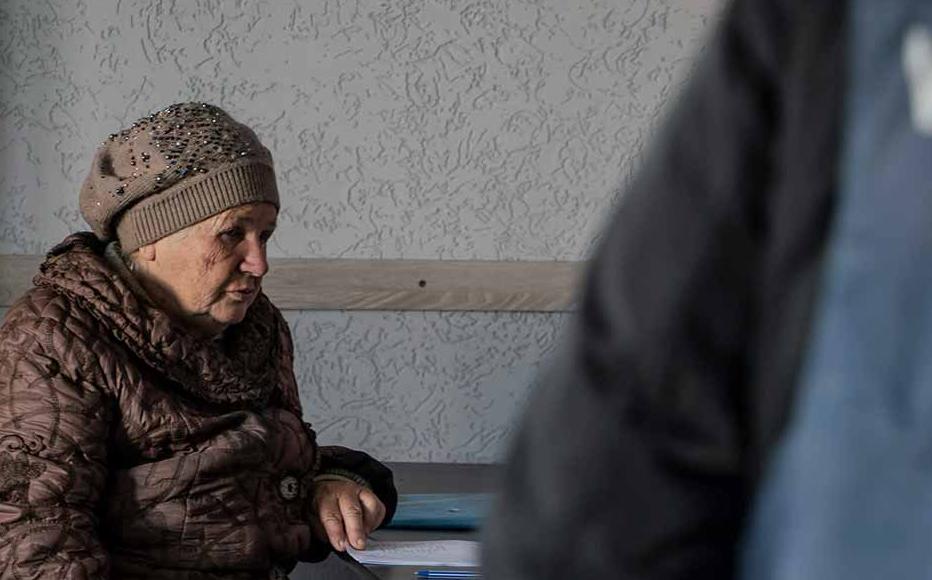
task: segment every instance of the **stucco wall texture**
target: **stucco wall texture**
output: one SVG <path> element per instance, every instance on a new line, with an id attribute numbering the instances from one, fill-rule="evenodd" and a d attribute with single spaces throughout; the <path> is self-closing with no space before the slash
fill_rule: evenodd
<path id="1" fill-rule="evenodd" d="M 617 192 L 635 167 L 664 104 L 676 93 L 717 10 L 718 0 L 581 0 L 426 0 L 368 1 L 72 0 L 68 2 L 1 1 L 0 6 L 0 253 L 40 253 L 72 231 L 87 229 L 77 210 L 77 192 L 98 141 L 141 116 L 173 102 L 199 100 L 215 103 L 254 128 L 275 157 L 283 206 L 270 254 L 281 257 L 527 260 L 584 260 Z M 293 312 L 287 314 L 296 338 L 297 368 L 307 418 L 316 424 L 323 442 L 358 446 L 388 460 L 479 462 L 500 460 L 516 415 L 539 367 L 553 348 L 567 315 L 502 313 Z"/>

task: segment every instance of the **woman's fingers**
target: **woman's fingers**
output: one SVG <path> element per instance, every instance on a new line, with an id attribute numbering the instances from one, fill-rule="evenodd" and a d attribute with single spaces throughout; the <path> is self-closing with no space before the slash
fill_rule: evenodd
<path id="1" fill-rule="evenodd" d="M 364 522 L 366 533 L 373 531 L 380 525 L 384 518 L 386 511 L 384 504 L 378 498 L 375 493 L 368 489 L 363 488 L 359 495 L 359 498 L 363 508 L 364 518 Z"/>
<path id="2" fill-rule="evenodd" d="M 375 529 L 383 521 L 386 511 L 385 506 L 372 491 L 353 482 L 345 481 L 327 481 L 318 485 L 315 490 L 314 504 L 319 518 L 318 533 L 321 527 L 331 545 L 338 551 L 343 551 L 349 546 L 364 550 L 368 533 Z"/>
<path id="3" fill-rule="evenodd" d="M 346 535 L 351 546 L 357 549 L 364 549 L 367 531 L 364 525 L 363 509 L 359 497 L 359 491 L 365 489 L 355 484 L 349 484 L 356 489 L 346 490 L 338 496 L 338 500 Z"/>
<path id="4" fill-rule="evenodd" d="M 328 540 L 333 548 L 339 551 L 344 551 L 346 546 L 346 538 L 342 516 L 340 510 L 338 499 L 336 494 L 332 493 L 328 490 L 320 490 L 317 492 L 316 503 L 319 522 Z"/>

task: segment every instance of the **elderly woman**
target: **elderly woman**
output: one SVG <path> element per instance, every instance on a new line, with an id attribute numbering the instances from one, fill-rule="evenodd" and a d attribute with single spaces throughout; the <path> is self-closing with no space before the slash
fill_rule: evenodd
<path id="1" fill-rule="evenodd" d="M 31 289 L 10 309 L 0 332 L 0 578 L 283 578 L 298 560 L 321 555 L 320 546 L 364 548 L 366 534 L 391 516 L 396 498 L 390 471 L 363 453 L 315 445 L 315 433 L 303 421 L 293 368 L 293 349 L 286 321 L 260 290 L 267 269 L 266 246 L 275 229 L 279 203 L 271 156 L 252 131 L 212 105 L 190 103 L 171 106 L 137 122 L 101 144 L 80 195 L 81 212 L 94 231 L 72 235 L 50 251 Z"/>

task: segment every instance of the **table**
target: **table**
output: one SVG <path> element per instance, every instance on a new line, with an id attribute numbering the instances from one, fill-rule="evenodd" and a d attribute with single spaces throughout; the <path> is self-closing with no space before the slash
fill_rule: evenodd
<path id="1" fill-rule="evenodd" d="M 500 466 L 493 464 L 411 463 L 396 462 L 387 464 L 394 472 L 395 484 L 399 494 L 436 493 L 480 493 L 497 491 L 500 477 Z M 356 568 L 357 564 L 348 564 L 332 556 L 321 565 L 300 564 L 289 576 L 290 580 L 341 580 L 362 579 L 367 577 L 365 572 Z M 377 540 L 479 540 L 479 532 L 416 530 L 378 530 L 371 536 Z M 402 566 L 373 566 L 368 568 L 381 580 L 413 580 L 415 571 L 420 567 Z"/>

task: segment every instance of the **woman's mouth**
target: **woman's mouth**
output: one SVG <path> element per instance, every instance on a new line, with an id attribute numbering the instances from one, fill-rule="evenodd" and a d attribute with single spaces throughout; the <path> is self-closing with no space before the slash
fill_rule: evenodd
<path id="1" fill-rule="evenodd" d="M 244 288 L 235 288 L 227 291 L 227 293 L 235 299 L 242 300 L 247 300 L 252 298 L 258 291 L 258 287 L 248 287 Z"/>

